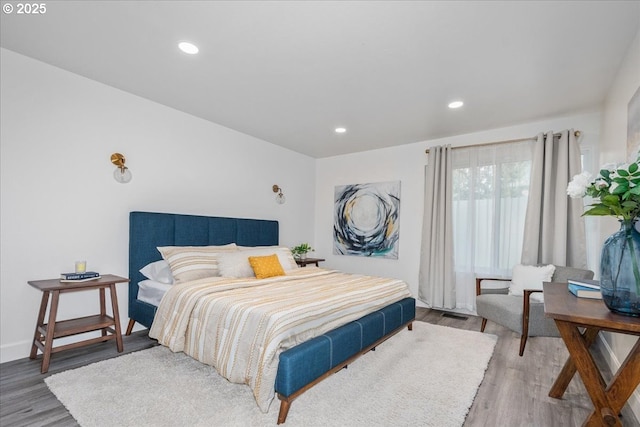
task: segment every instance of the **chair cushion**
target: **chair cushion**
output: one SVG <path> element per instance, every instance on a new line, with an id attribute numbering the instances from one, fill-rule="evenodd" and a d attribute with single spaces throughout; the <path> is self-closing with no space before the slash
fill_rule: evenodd
<path id="1" fill-rule="evenodd" d="M 544 312 L 544 303 L 531 303 L 530 306 L 528 336 L 536 336 L 559 337 L 560 335 L 554 320 L 550 318 L 545 317 Z"/>
<path id="2" fill-rule="evenodd" d="M 476 297 L 477 315 L 501 325 L 519 334 L 522 334 L 523 297 L 508 295 L 483 294 Z M 530 316 L 528 336 L 547 336 L 558 337 L 559 333 L 553 319 L 545 318 L 544 313 L 544 303 L 532 302 L 530 305 Z"/>
<path id="3" fill-rule="evenodd" d="M 476 308 L 478 316 L 485 318 L 508 328 L 522 334 L 523 298 L 517 296 L 493 294 L 483 294 L 476 297 Z"/>

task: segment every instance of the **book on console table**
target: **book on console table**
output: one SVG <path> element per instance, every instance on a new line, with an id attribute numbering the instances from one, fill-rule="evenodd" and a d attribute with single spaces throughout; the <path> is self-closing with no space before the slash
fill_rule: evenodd
<path id="1" fill-rule="evenodd" d="M 600 290 L 600 284 L 598 280 L 582 279 L 568 279 L 568 283 L 571 284 L 577 285 L 582 287 Z"/>
<path id="2" fill-rule="evenodd" d="M 574 295 L 581 298 L 602 299 L 602 295 L 600 289 L 595 289 L 591 287 L 580 286 L 573 283 L 568 283 L 568 290 Z"/>
<path id="3" fill-rule="evenodd" d="M 88 271 L 90 272 L 78 273 L 61 273 L 61 282 L 76 282 L 83 281 L 92 280 L 100 278 L 100 274 L 96 272 Z"/>

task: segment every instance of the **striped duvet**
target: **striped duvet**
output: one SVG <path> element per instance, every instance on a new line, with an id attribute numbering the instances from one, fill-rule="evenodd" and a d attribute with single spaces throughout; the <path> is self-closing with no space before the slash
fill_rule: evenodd
<path id="1" fill-rule="evenodd" d="M 200 361 L 216 368 L 220 374 L 232 382 L 249 384 L 260 409 L 266 412 L 274 396 L 274 387 L 279 354 L 285 350 L 411 295 L 406 284 L 401 280 L 349 274 L 313 267 L 307 267 L 290 271 L 284 276 L 265 279 L 233 279 L 220 277 L 196 280 L 173 286 L 162 299 L 149 334 L 174 352 L 182 351 Z"/>

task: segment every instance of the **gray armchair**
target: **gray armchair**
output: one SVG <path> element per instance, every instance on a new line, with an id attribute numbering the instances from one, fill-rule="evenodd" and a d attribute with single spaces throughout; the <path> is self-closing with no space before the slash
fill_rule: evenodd
<path id="1" fill-rule="evenodd" d="M 543 291 L 539 290 L 524 289 L 524 296 L 508 295 L 509 279 L 476 278 L 476 303 L 477 313 L 482 319 L 481 329 L 483 333 L 488 319 L 521 334 L 519 354 L 522 357 L 528 336 L 560 336 L 554 321 L 544 317 L 544 304 L 540 302 L 530 301 L 531 293 Z M 565 283 L 570 279 L 592 279 L 594 275 L 593 271 L 557 265 L 551 281 Z M 504 287 L 495 286 L 496 280 L 501 280 L 505 282 Z M 494 286 L 483 286 L 483 281 L 490 280 Z"/>

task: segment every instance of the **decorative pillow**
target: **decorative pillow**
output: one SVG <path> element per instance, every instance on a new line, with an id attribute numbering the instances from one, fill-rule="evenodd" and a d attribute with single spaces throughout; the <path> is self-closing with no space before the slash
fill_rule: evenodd
<path id="1" fill-rule="evenodd" d="M 272 277 L 286 275 L 280 263 L 277 254 L 265 256 L 251 256 L 247 258 L 257 279 L 262 279 Z"/>
<path id="2" fill-rule="evenodd" d="M 240 278 L 247 277 L 254 277 L 254 272 L 249 262 L 249 257 L 256 256 L 263 256 L 276 254 L 281 266 L 285 272 L 298 267 L 293 257 L 289 248 L 276 246 L 268 247 L 240 247 L 239 251 L 223 254 L 218 260 L 219 272 L 221 276 L 226 277 Z"/>
<path id="3" fill-rule="evenodd" d="M 155 262 L 150 263 L 145 266 L 139 270 L 144 276 L 153 281 L 170 285 L 174 283 L 174 280 L 169 263 L 163 259 Z"/>
<path id="4" fill-rule="evenodd" d="M 248 277 L 254 277 L 254 272 L 249 263 L 248 258 L 251 254 L 245 253 L 248 251 L 238 251 L 221 254 L 218 260 L 219 275 L 223 277 L 239 278 Z M 255 255 L 264 255 L 262 254 L 252 254 Z"/>
<path id="5" fill-rule="evenodd" d="M 221 254 L 231 252 L 237 252 L 238 248 L 233 242 L 232 244 L 221 246 L 177 246 L 159 247 L 157 248 L 170 266 L 171 272 L 176 284 L 208 277 L 214 277 L 219 276 L 218 259 Z"/>
<path id="6" fill-rule="evenodd" d="M 285 271 L 299 268 L 294 258 L 290 248 L 283 246 L 257 246 L 253 247 L 243 246 L 238 246 L 240 251 L 252 251 L 253 256 L 255 251 L 255 256 L 271 254 L 275 253 L 278 257 L 281 265 Z"/>
<path id="7" fill-rule="evenodd" d="M 550 282 L 555 271 L 555 265 L 537 266 L 516 265 L 513 269 L 511 284 L 509 288 L 509 295 L 523 296 L 524 292 L 524 289 L 537 289 L 542 290 L 543 282 Z M 543 302 L 543 297 L 542 293 L 536 293 L 531 296 L 531 300 Z"/>

